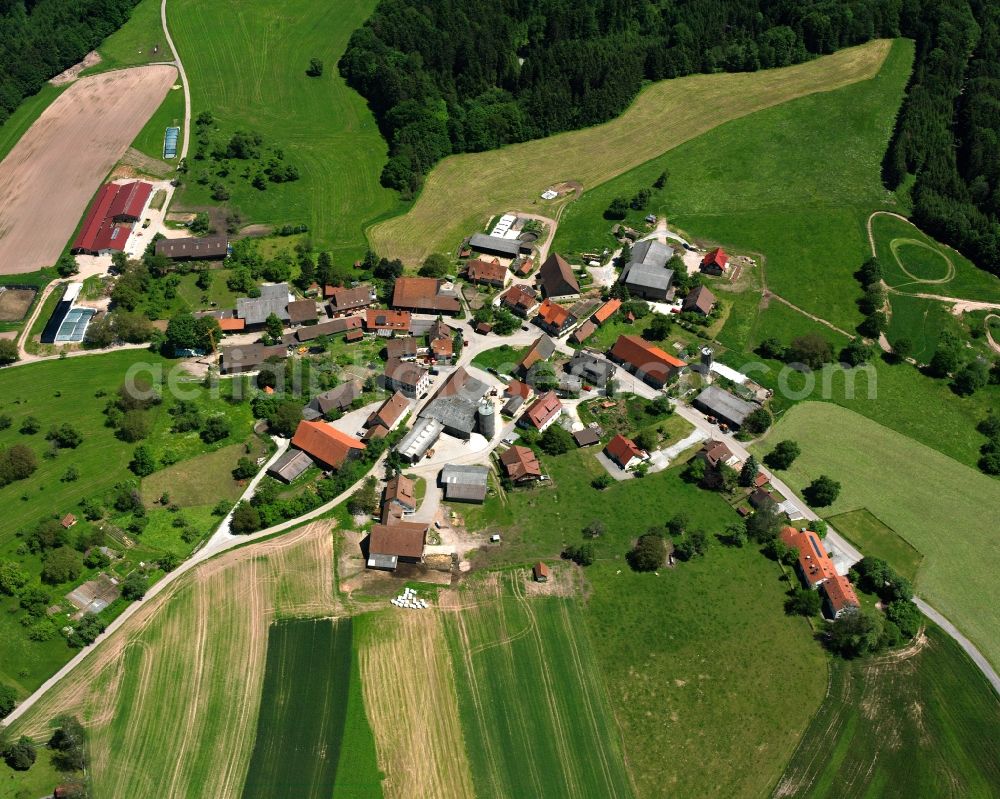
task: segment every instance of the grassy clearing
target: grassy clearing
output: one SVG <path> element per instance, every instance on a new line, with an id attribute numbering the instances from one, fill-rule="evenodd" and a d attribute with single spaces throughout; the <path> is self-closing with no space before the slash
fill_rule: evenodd
<path id="1" fill-rule="evenodd" d="M 148 505 L 158 501 L 163 494 L 169 494 L 171 503 L 184 507 L 197 506 L 210 506 L 222 499 L 234 501 L 240 497 L 246 486 L 232 478 L 232 472 L 240 458 L 248 457 L 252 460 L 265 456 L 266 451 L 259 440 L 253 439 L 250 454 L 244 444 L 234 444 L 171 466 L 155 473 L 142 481 L 142 493 L 144 502 Z"/>
<path id="2" fill-rule="evenodd" d="M 502 374 L 511 375 L 516 371 L 517 366 L 530 348 L 515 348 L 508 345 L 501 346 L 483 351 L 477 354 L 471 364 L 485 370 L 493 369 Z"/>
<path id="3" fill-rule="evenodd" d="M 557 212 L 561 201 L 542 202 L 538 195 L 555 182 L 576 180 L 588 191 L 725 122 L 805 95 L 828 91 L 875 76 L 890 49 L 890 42 L 877 41 L 793 67 L 744 74 L 700 75 L 655 83 L 643 91 L 627 111 L 610 123 L 484 153 L 451 156 L 433 169 L 417 202 L 406 215 L 377 224 L 368 233 L 377 251 L 414 264 L 433 251 L 452 251 L 464 235 L 483 227 L 490 215 L 513 207 L 550 215 Z M 457 213 L 454 199 L 460 192 L 465 199 L 461 213 Z M 469 176 L 476 175 L 475 191 L 468 191 Z M 744 157 L 739 164 L 742 171 L 753 165 Z"/>
<path id="4" fill-rule="evenodd" d="M 177 83 L 178 88 L 173 88 L 167 92 L 163 102 L 139 133 L 132 145 L 136 149 L 148 156 L 162 161 L 165 129 L 169 126 L 176 126 L 181 128 L 177 149 L 179 155 L 183 142 L 184 97 L 182 90 Z M 163 163 L 177 164 L 177 159 Z"/>
<path id="5" fill-rule="evenodd" d="M 474 796 L 470 764 L 466 755 L 459 715 L 455 681 L 441 614 L 408 612 L 366 613 L 354 619 L 355 635 L 365 702 L 377 745 L 379 766 L 387 776 L 382 786 L 387 799 L 406 799 L 419 796 L 425 799 L 470 799 Z"/>
<path id="6" fill-rule="evenodd" d="M 14 731 L 46 739 L 51 719 L 63 711 L 77 713 L 89 729 L 94 794 L 110 799 L 150 795 L 240 797 L 249 767 L 264 677 L 268 629 L 277 616 L 329 615 L 334 612 L 332 544 L 328 522 L 318 522 L 281 538 L 234 550 L 195 569 L 148 602 L 131 621 L 105 642 L 19 721 Z"/>
<path id="7" fill-rule="evenodd" d="M 0 799 L 26 799 L 50 795 L 53 788 L 65 781 L 63 777 L 52 762 L 52 751 L 46 748 L 39 748 L 37 760 L 28 772 L 20 772 L 10 769 L 5 762 L 0 761 Z"/>
<path id="8" fill-rule="evenodd" d="M 880 557 L 890 563 L 897 572 L 914 582 L 924 556 L 901 536 L 866 509 L 859 509 L 827 518 L 831 525 L 868 556 Z"/>
<path id="9" fill-rule="evenodd" d="M 913 297 L 894 295 L 890 299 L 892 313 L 888 330 L 886 334 L 891 343 L 897 341 L 901 338 L 909 338 L 913 343 L 912 356 L 920 363 L 927 363 L 931 358 L 944 331 L 954 331 L 962 340 L 968 336 L 958 319 L 950 314 L 946 305 L 937 301 Z"/>
<path id="10" fill-rule="evenodd" d="M 525 569 L 487 577 L 464 588 L 458 599 L 464 609 L 445 614 L 445 627 L 456 671 L 460 713 L 476 791 L 478 796 L 629 797 L 633 795 L 618 743 L 619 739 L 586 634 L 581 631 L 580 607 L 572 600 L 550 597 L 531 600 L 525 596 Z"/>
<path id="11" fill-rule="evenodd" d="M 268 634 L 267 661 L 255 744 L 243 793 L 244 799 L 293 794 L 298 797 L 325 799 L 333 794 L 342 761 L 354 766 L 363 765 L 363 754 L 369 754 L 374 767 L 374 748 L 371 732 L 364 721 L 364 709 L 357 690 L 354 703 L 349 701 L 352 678 L 358 673 L 352 657 L 352 620 L 288 620 L 272 626 Z M 363 791 L 365 771 L 352 770 L 344 775 L 349 789 L 336 795 L 355 796 L 380 796 L 376 769 L 375 790 Z M 368 746 L 360 750 L 356 744 L 365 738 Z M 353 717 L 348 724 L 349 706 L 353 708 Z"/>
<path id="12" fill-rule="evenodd" d="M 993 599 L 993 563 L 1000 554 L 990 509 L 1000 506 L 1000 483 L 933 450 L 858 415 L 831 404 L 809 402 L 793 407 L 757 448 L 759 454 L 767 451 L 775 440 L 792 439 L 799 441 L 803 453 L 784 476 L 792 487 L 799 490 L 820 474 L 828 474 L 843 484 L 839 499 L 826 511 L 832 515 L 864 507 L 912 544 L 925 557 L 916 581 L 917 591 L 965 632 L 994 664 L 1000 665 L 1000 611 Z"/>
<path id="13" fill-rule="evenodd" d="M 245 128 L 260 133 L 266 142 L 283 148 L 287 160 L 299 168 L 301 180 L 258 190 L 240 180 L 230 203 L 248 222 L 308 224 L 315 247 L 332 250 L 344 260 L 353 260 L 366 250 L 363 227 L 401 207 L 394 193 L 380 186 L 379 176 L 386 159 L 386 146 L 363 99 L 344 84 L 335 67 L 350 34 L 371 14 L 375 0 L 337 0 L 331 3 L 254 0 L 247 2 L 200 3 L 195 0 L 181 0 L 171 6 L 169 25 L 191 82 L 193 115 L 210 110 L 225 133 Z M 192 172 L 179 197 L 181 203 L 194 206 L 211 205 L 210 186 L 197 185 L 193 174 L 203 167 L 192 160 Z M 325 75 L 313 79 L 304 74 L 311 56 L 324 60 Z"/>
<path id="14" fill-rule="evenodd" d="M 959 253 L 926 235 L 910 222 L 886 215 L 877 215 L 871 222 L 876 249 L 888 285 L 904 293 L 929 293 L 983 301 L 1000 302 L 1000 278 L 976 267 Z M 916 280 L 938 280 L 947 276 L 951 271 L 952 277 L 943 282 L 923 283 Z M 898 297 L 891 297 L 894 313 Z M 906 269 L 900 269 L 900 261 Z"/>
<path id="15" fill-rule="evenodd" d="M 128 21 L 118 30 L 113 33 L 97 48 L 102 58 L 101 62 L 85 71 L 84 75 L 154 62 L 172 60 L 172 55 L 166 43 L 163 33 L 160 16 L 160 2 L 156 0 L 141 0 L 133 9 Z M 170 7 L 171 16 L 176 12 Z"/>
<path id="16" fill-rule="evenodd" d="M 61 86 L 57 87 L 47 83 L 37 94 L 23 100 L 0 128 L 0 161 L 6 156 L 23 135 L 45 110 L 68 86 Z"/>
<path id="17" fill-rule="evenodd" d="M 834 661 L 830 692 L 776 789 L 775 797 L 849 797 L 896 796 L 991 797 L 1000 792 L 1000 762 L 996 757 L 995 741 L 1000 737 L 1000 702 L 982 675 L 957 644 L 935 626 L 928 625 L 926 645 L 917 651 L 894 653 L 876 659 L 851 662 Z"/>

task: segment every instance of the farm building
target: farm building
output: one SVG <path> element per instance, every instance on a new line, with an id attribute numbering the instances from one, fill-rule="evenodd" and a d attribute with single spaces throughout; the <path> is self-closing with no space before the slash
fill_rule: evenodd
<path id="1" fill-rule="evenodd" d="M 355 400 L 361 397 L 363 390 L 361 380 L 351 380 L 313 397 L 303 409 L 303 418 L 312 421 L 331 414 L 345 411 L 350 409 Z"/>
<path id="2" fill-rule="evenodd" d="M 316 324 L 318 317 L 318 312 L 316 303 L 313 300 L 307 299 L 293 301 L 288 303 L 287 308 L 290 326 L 298 326 Z"/>
<path id="3" fill-rule="evenodd" d="M 600 442 L 600 432 L 592 427 L 587 427 L 573 433 L 573 437 L 579 447 L 592 446 Z"/>
<path id="4" fill-rule="evenodd" d="M 134 224 L 141 218 L 152 191 L 152 186 L 142 181 L 134 181 L 122 184 L 110 183 L 102 186 L 89 209 L 78 234 L 71 247 L 71 252 L 98 255 L 116 251 L 123 251 Z"/>
<path id="5" fill-rule="evenodd" d="M 368 541 L 368 553 L 367 566 L 374 569 L 395 570 L 400 562 L 409 563 L 418 563 L 422 561 L 427 528 L 426 524 L 398 521 L 394 521 L 391 525 L 379 524 L 373 525 Z"/>
<path id="6" fill-rule="evenodd" d="M 855 612 L 861 607 L 853 587 L 847 577 L 837 574 L 831 579 L 824 583 L 821 589 L 824 596 L 824 611 L 831 619 L 836 619 L 847 613 Z"/>
<path id="7" fill-rule="evenodd" d="M 183 261 L 213 259 L 218 260 L 226 258 L 231 250 L 226 236 L 217 235 L 205 237 L 185 237 L 160 240 L 156 242 L 155 251 L 157 255 Z"/>
<path id="8" fill-rule="evenodd" d="M 729 257 L 722 248 L 717 248 L 705 254 L 701 262 L 700 268 L 703 273 L 719 276 L 725 273 L 728 265 Z"/>
<path id="9" fill-rule="evenodd" d="M 338 469 L 349 459 L 360 454 L 366 448 L 363 443 L 323 422 L 305 421 L 300 422 L 292 439 L 292 445 L 306 452 L 319 464 L 329 468 Z"/>
<path id="10" fill-rule="evenodd" d="M 531 249 L 530 245 L 515 239 L 510 239 L 478 233 L 470 237 L 469 244 L 469 249 L 478 253 L 512 259 L 523 253 L 530 253 Z"/>
<path id="11" fill-rule="evenodd" d="M 409 311 L 374 309 L 367 309 L 364 326 L 367 332 L 373 332 L 380 336 L 388 337 L 398 332 L 409 332 L 411 321 L 411 315 Z"/>
<path id="12" fill-rule="evenodd" d="M 325 286 L 323 296 L 329 300 L 330 315 L 335 318 L 367 308 L 376 301 L 376 294 L 371 286 L 363 284 L 352 288 Z"/>
<path id="13" fill-rule="evenodd" d="M 628 288 L 631 296 L 657 301 L 662 301 L 668 299 L 674 272 L 666 266 L 674 253 L 671 247 L 654 240 L 638 242 L 633 248 L 631 259 L 622 272 L 620 282 Z"/>
<path id="14" fill-rule="evenodd" d="M 535 322 L 551 335 L 558 336 L 567 330 L 576 320 L 569 310 L 555 303 L 549 299 L 545 299 L 539 307 Z"/>
<path id="15" fill-rule="evenodd" d="M 287 348 L 282 344 L 270 346 L 256 343 L 254 344 L 238 345 L 221 348 L 220 359 L 220 370 L 222 374 L 230 374 L 251 371 L 258 369 L 271 358 L 287 358 Z"/>
<path id="16" fill-rule="evenodd" d="M 570 337 L 571 342 L 582 344 L 584 342 L 596 331 L 597 327 L 592 321 L 587 320 L 574 331 Z"/>
<path id="17" fill-rule="evenodd" d="M 481 258 L 471 260 L 466 263 L 466 276 L 469 281 L 478 285 L 485 285 L 502 288 L 505 284 L 508 273 L 508 269 L 495 258 L 491 260 Z"/>
<path id="18" fill-rule="evenodd" d="M 445 428 L 443 423 L 436 418 L 420 417 L 410 430 L 399 442 L 396 446 L 396 451 L 407 461 L 414 463 L 422 459 L 438 440 Z"/>
<path id="19" fill-rule="evenodd" d="M 591 317 L 592 321 L 599 326 L 608 321 L 621 307 L 621 299 L 610 299 L 598 308 Z"/>
<path id="20" fill-rule="evenodd" d="M 540 479 L 542 475 L 540 464 L 534 452 L 529 448 L 515 445 L 511 447 L 502 454 L 499 459 L 504 468 L 507 475 L 513 482 L 518 483 L 528 482 Z"/>
<path id="21" fill-rule="evenodd" d="M 705 461 L 707 465 L 713 468 L 717 468 L 722 465 L 734 466 L 738 461 L 738 459 L 724 442 L 716 440 L 708 440 L 704 444 L 697 456 Z"/>
<path id="22" fill-rule="evenodd" d="M 430 376 L 429 371 L 411 362 L 401 360 L 397 358 L 391 358 L 385 363 L 384 383 L 387 390 L 402 392 L 408 398 L 415 399 L 425 392 L 430 384 Z"/>
<path id="23" fill-rule="evenodd" d="M 526 427 L 530 426 L 541 432 L 548 428 L 562 413 L 562 404 L 554 391 L 549 391 L 538 398 L 528 408 L 518 421 L 520 425 Z"/>
<path id="24" fill-rule="evenodd" d="M 409 406 L 409 402 L 403 393 L 397 391 L 380 405 L 368 418 L 365 423 L 365 427 L 369 430 L 377 428 L 382 428 L 387 432 L 395 428 L 405 414 Z"/>
<path id="25" fill-rule="evenodd" d="M 458 501 L 480 503 L 484 502 L 487 492 L 488 484 L 489 466 L 446 464 L 441 472 L 439 479 L 444 492 L 444 496 L 447 501 Z"/>
<path id="26" fill-rule="evenodd" d="M 417 339 L 411 336 L 399 338 L 393 338 L 386 342 L 386 354 L 388 359 L 394 359 L 404 361 L 412 361 L 416 359 L 417 353 Z"/>
<path id="27" fill-rule="evenodd" d="M 336 319 L 297 329 L 289 338 L 289 346 L 293 341 L 302 343 L 314 340 L 320 337 L 354 331 L 361 333 L 362 320 L 360 316 Z"/>
<path id="28" fill-rule="evenodd" d="M 574 297 L 580 295 L 580 287 L 572 268 L 558 253 L 551 253 L 540 268 L 537 279 L 541 285 L 544 296 L 548 298 L 567 297 Z"/>
<path id="29" fill-rule="evenodd" d="M 696 313 L 707 316 L 711 313 L 716 301 L 714 294 L 706 286 L 699 286 L 687 294 L 682 304 L 682 311 Z"/>
<path id="30" fill-rule="evenodd" d="M 604 452 L 607 457 L 624 471 L 630 470 L 649 458 L 648 453 L 641 449 L 630 439 L 619 434 L 614 436 L 605 447 Z"/>
<path id="31" fill-rule="evenodd" d="M 461 311 L 461 304 L 453 289 L 442 280 L 426 277 L 400 277 L 394 282 L 392 306 L 396 309 L 414 312 L 436 313 L 453 315 Z"/>
<path id="32" fill-rule="evenodd" d="M 429 359 L 435 363 L 440 364 L 446 364 L 451 362 L 454 357 L 454 341 L 450 338 L 435 338 L 430 340 L 429 349 Z"/>
<path id="33" fill-rule="evenodd" d="M 273 314 L 283 322 L 287 323 L 290 319 L 288 307 L 293 298 L 289 291 L 289 287 L 287 283 L 260 285 L 260 296 L 253 298 L 237 298 L 236 316 L 244 320 L 247 328 L 260 327 L 264 325 L 268 317 Z"/>
<path id="34" fill-rule="evenodd" d="M 741 399 L 729 392 L 716 386 L 708 386 L 700 392 L 694 401 L 695 407 L 708 415 L 713 416 L 735 428 L 741 427 L 747 416 L 759 406 Z"/>
<path id="35" fill-rule="evenodd" d="M 537 339 L 518 365 L 518 369 L 523 373 L 527 373 L 530 368 L 540 361 L 547 360 L 555 352 L 556 348 L 555 342 L 546 335 L 542 335 Z"/>
<path id="36" fill-rule="evenodd" d="M 522 318 L 526 318 L 533 313 L 538 307 L 538 302 L 534 291 L 528 287 L 521 284 L 514 284 L 501 297 L 501 303 L 511 311 Z"/>
<path id="37" fill-rule="evenodd" d="M 267 474 L 287 484 L 292 482 L 310 467 L 313 462 L 311 457 L 301 450 L 295 450 L 289 449 L 267 469 Z"/>
<path id="38" fill-rule="evenodd" d="M 797 571 L 804 584 L 811 589 L 821 588 L 824 596 L 824 609 L 831 618 L 838 618 L 845 613 L 856 611 L 861 606 L 851 584 L 845 577 L 837 574 L 834 564 L 825 550 L 821 540 L 815 532 L 807 530 L 799 531 L 792 527 L 783 527 L 780 537 L 784 544 L 798 552 Z"/>
<path id="39" fill-rule="evenodd" d="M 414 513 L 417 508 L 417 502 L 415 496 L 415 485 L 413 480 L 402 475 L 396 475 L 387 482 L 383 492 L 382 502 L 383 506 L 383 523 L 387 515 L 386 509 L 394 507 L 398 508 L 401 515 L 408 515 Z"/>
<path id="40" fill-rule="evenodd" d="M 534 565 L 532 570 L 533 578 L 535 582 L 543 583 L 548 581 L 550 577 L 550 569 L 544 562 L 539 562 Z"/>
<path id="41" fill-rule="evenodd" d="M 670 355 L 654 345 L 638 336 L 621 334 L 609 354 L 611 359 L 620 364 L 648 384 L 656 388 L 660 388 L 677 376 L 686 363 Z"/>

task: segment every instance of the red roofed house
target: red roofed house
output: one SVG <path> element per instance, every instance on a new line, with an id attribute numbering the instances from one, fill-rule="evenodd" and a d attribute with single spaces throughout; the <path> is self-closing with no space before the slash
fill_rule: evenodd
<path id="1" fill-rule="evenodd" d="M 510 287 L 501 297 L 502 304 L 517 315 L 526 318 L 534 312 L 538 307 L 538 303 L 535 292 L 528 287 L 521 284 L 515 284 Z"/>
<path id="2" fill-rule="evenodd" d="M 357 456 L 366 446 L 358 440 L 336 429 L 324 422 L 301 421 L 298 426 L 291 443 L 311 456 L 319 463 L 329 468 L 338 469 L 350 458 Z"/>
<path id="3" fill-rule="evenodd" d="M 621 307 L 621 299 L 610 299 L 601 306 L 592 314 L 591 319 L 597 325 L 602 325 L 610 319 Z"/>
<path id="4" fill-rule="evenodd" d="M 386 432 L 393 429 L 403 417 L 409 406 L 406 396 L 401 392 L 396 392 L 379 406 L 379 408 L 372 412 L 365 423 L 365 427 L 370 429 L 377 427 L 384 428 Z"/>
<path id="5" fill-rule="evenodd" d="M 365 320 L 365 329 L 369 332 L 374 332 L 378 335 L 387 337 L 397 332 L 408 333 L 410 328 L 411 320 L 411 314 L 407 311 L 367 309 Z"/>
<path id="6" fill-rule="evenodd" d="M 822 587 L 824 595 L 824 609 L 831 618 L 836 619 L 847 613 L 856 612 L 860 606 L 856 593 L 847 577 L 837 574 L 834 578 L 824 583 Z"/>
<path id="7" fill-rule="evenodd" d="M 686 364 L 636 335 L 620 335 L 609 354 L 611 359 L 625 367 L 648 384 L 659 389 L 675 378 L 680 371 Z"/>
<path id="8" fill-rule="evenodd" d="M 466 276 L 469 281 L 476 284 L 488 285 L 500 288 L 504 286 L 509 270 L 495 258 L 490 262 L 484 258 L 470 260 L 466 264 Z"/>
<path id="9" fill-rule="evenodd" d="M 542 302 L 538 310 L 538 315 L 535 320 L 540 326 L 552 335 L 559 336 L 575 321 L 575 317 L 571 314 L 569 310 L 553 302 L 549 298 Z"/>
<path id="10" fill-rule="evenodd" d="M 821 588 L 824 595 L 824 607 L 829 616 L 835 619 L 846 613 L 855 611 L 861 606 L 852 586 L 846 578 L 838 574 L 832 561 L 826 552 L 819 537 L 815 532 L 807 530 L 799 531 L 792 527 L 784 527 L 781 532 L 781 540 L 785 545 L 798 551 L 797 570 L 804 583 L 811 589 Z"/>
<path id="11" fill-rule="evenodd" d="M 605 455 L 625 471 L 630 470 L 649 458 L 648 453 L 641 449 L 630 439 L 618 434 L 609 441 L 604 450 Z"/>
<path id="12" fill-rule="evenodd" d="M 97 255 L 113 251 L 123 251 L 133 226 L 141 217 L 152 190 L 151 185 L 140 180 L 124 184 L 107 183 L 100 189 L 85 218 L 79 233 L 71 247 L 71 252 Z"/>
<path id="13" fill-rule="evenodd" d="M 592 321 L 587 320 L 576 329 L 570 337 L 573 342 L 578 343 L 582 343 L 592 335 L 596 331 L 597 327 Z"/>
<path id="14" fill-rule="evenodd" d="M 444 289 L 444 281 L 428 277 L 399 277 L 394 284 L 392 304 L 394 308 L 415 312 L 431 312 L 445 314 L 457 314 L 461 309 L 460 301 L 453 291 Z"/>
<path id="15" fill-rule="evenodd" d="M 542 475 L 540 465 L 534 452 L 529 448 L 521 446 L 512 446 L 501 455 L 499 459 L 510 479 L 515 482 L 527 482 L 540 479 Z"/>
<path id="16" fill-rule="evenodd" d="M 702 260 L 700 268 L 703 273 L 719 276 L 725 273 L 729 261 L 729 257 L 722 248 L 717 248 L 705 254 Z"/>
<path id="17" fill-rule="evenodd" d="M 554 391 L 549 391 L 538 398 L 518 420 L 518 424 L 525 426 L 531 426 L 541 432 L 548 428 L 560 415 L 562 411 L 561 402 Z"/>

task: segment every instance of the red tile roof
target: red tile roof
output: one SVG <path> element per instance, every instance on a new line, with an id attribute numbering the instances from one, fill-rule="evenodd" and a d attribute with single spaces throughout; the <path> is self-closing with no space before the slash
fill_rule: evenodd
<path id="1" fill-rule="evenodd" d="M 607 456 L 624 468 L 633 458 L 642 458 L 645 453 L 630 439 L 618 434 L 609 441 L 604 450 Z"/>
<path id="2" fill-rule="evenodd" d="M 114 219 L 124 221 L 138 221 L 152 190 L 151 184 L 140 181 L 136 181 L 124 184 L 120 184 L 108 211 L 108 216 Z"/>
<path id="3" fill-rule="evenodd" d="M 535 292 L 522 284 L 514 284 L 502 296 L 502 302 L 511 308 L 521 310 L 526 312 L 537 304 Z"/>
<path id="4" fill-rule="evenodd" d="M 218 320 L 220 328 L 224 332 L 233 332 L 245 330 L 245 319 L 239 318 L 222 318 Z"/>
<path id="5" fill-rule="evenodd" d="M 676 370 L 686 366 L 684 362 L 670 355 L 649 342 L 636 335 L 620 335 L 611 351 L 613 357 L 654 378 L 663 382 Z"/>
<path id="6" fill-rule="evenodd" d="M 443 281 L 427 277 L 400 277 L 395 280 L 392 305 L 397 308 L 424 311 L 439 311 L 451 313 L 457 313 L 461 308 L 458 298 L 454 296 L 440 294 Z"/>
<path id="7" fill-rule="evenodd" d="M 522 381 L 515 379 L 513 379 L 507 384 L 505 392 L 509 397 L 520 396 L 526 400 L 530 395 L 532 391 L 531 387 Z"/>
<path id="8" fill-rule="evenodd" d="M 411 522 L 393 521 L 391 525 L 376 524 L 372 526 L 369 542 L 369 554 L 394 555 L 398 557 L 418 558 L 422 557 L 427 525 Z"/>
<path id="9" fill-rule="evenodd" d="M 411 315 L 409 311 L 388 310 L 380 309 L 367 309 L 365 320 L 365 328 L 369 330 L 382 329 L 396 331 L 408 331 L 411 323 Z"/>
<path id="10" fill-rule="evenodd" d="M 507 268 L 496 259 L 491 262 L 481 258 L 468 261 L 466 265 L 467 276 L 470 281 L 496 283 L 502 285 L 505 280 L 507 272 Z"/>
<path id="11" fill-rule="evenodd" d="M 540 465 L 535 454 L 531 449 L 521 446 L 513 446 L 500 456 L 501 463 L 505 466 L 508 476 L 513 480 L 538 479 L 542 474 Z"/>
<path id="12" fill-rule="evenodd" d="M 860 604 L 853 587 L 846 577 L 838 574 L 830 580 L 823 584 L 823 589 L 835 615 L 850 607 L 859 608 Z"/>
<path id="13" fill-rule="evenodd" d="M 340 468 L 354 450 L 360 451 L 365 449 L 365 445 L 356 439 L 323 422 L 301 421 L 292 440 L 292 445 L 304 451 L 316 459 L 333 468 Z"/>
<path id="14" fill-rule="evenodd" d="M 615 313 L 621 308 L 621 300 L 617 299 L 611 299 L 605 303 L 592 315 L 592 319 L 600 326 L 604 323 Z"/>
<path id="15" fill-rule="evenodd" d="M 435 356 L 442 358 L 449 358 L 453 357 L 454 351 L 453 341 L 449 338 L 433 339 L 430 343 L 430 349 Z"/>
<path id="16" fill-rule="evenodd" d="M 837 576 L 833 563 L 826 552 L 818 535 L 814 532 L 806 530 L 801 532 L 792 527 L 784 527 L 781 532 L 781 540 L 788 546 L 797 550 L 799 554 L 798 563 L 801 574 L 812 589 Z"/>
<path id="17" fill-rule="evenodd" d="M 538 310 L 538 315 L 547 325 L 558 329 L 563 327 L 569 320 L 571 315 L 568 309 L 553 302 L 549 299 L 545 299 L 541 304 Z"/>
<path id="18" fill-rule="evenodd" d="M 717 248 L 705 254 L 700 265 L 705 266 L 716 266 L 724 271 L 728 263 L 729 257 L 722 248 Z"/>
<path id="19" fill-rule="evenodd" d="M 562 406 L 560 401 L 554 391 L 549 391 L 538 398 L 526 411 L 525 416 L 532 425 L 539 429 L 561 412 Z"/>

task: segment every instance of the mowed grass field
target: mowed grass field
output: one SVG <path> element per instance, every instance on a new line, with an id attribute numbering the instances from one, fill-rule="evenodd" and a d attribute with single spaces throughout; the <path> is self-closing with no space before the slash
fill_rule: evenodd
<path id="1" fill-rule="evenodd" d="M 899 534 L 865 508 L 828 517 L 827 521 L 866 555 L 881 558 L 890 563 L 897 572 L 915 582 L 923 558 L 922 554 Z"/>
<path id="2" fill-rule="evenodd" d="M 573 600 L 551 597 L 528 599 L 524 583 L 531 578 L 526 570 L 487 575 L 464 586 L 458 598 L 459 607 L 443 615 L 456 675 L 460 714 L 477 797 L 633 797 L 620 746 L 620 738 L 583 625 L 579 607 Z"/>
<path id="3" fill-rule="evenodd" d="M 197 0 L 171 0 L 168 22 L 191 84 L 193 117 L 204 111 L 212 112 L 224 133 L 242 129 L 260 133 L 267 144 L 280 147 L 302 175 L 298 181 L 257 190 L 244 180 L 228 204 L 241 212 L 245 221 L 273 224 L 308 224 L 315 248 L 329 250 L 346 260 L 362 256 L 366 248 L 363 227 L 401 207 L 395 193 L 380 186 L 379 178 L 388 150 L 363 99 L 341 80 L 336 65 L 351 33 L 363 23 L 375 6 L 375 0 L 225 1 L 206 4 Z M 187 206 L 214 205 L 209 187 L 190 182 L 186 183 L 178 199 Z M 323 60 L 326 72 L 317 79 L 304 75 L 312 56 Z"/>
<path id="4" fill-rule="evenodd" d="M 350 736 L 348 714 L 352 680 L 357 682 L 357 664 L 353 662 L 352 620 L 308 619 L 284 621 L 271 626 L 268 637 L 267 662 L 255 743 L 243 795 L 244 799 L 269 799 L 276 796 L 327 799 L 336 792 L 337 796 L 381 796 L 372 735 L 365 722 L 363 703 L 354 707 L 361 719 L 350 719 Z M 347 755 L 355 768 L 340 772 L 339 761 Z M 356 769 L 366 748 L 370 763 L 369 769 Z M 374 783 L 365 786 L 364 776 L 374 775 Z M 341 779 L 350 787 L 344 791 L 339 790 Z"/>
<path id="5" fill-rule="evenodd" d="M 268 629 L 277 618 L 328 615 L 335 613 L 332 541 L 329 522 L 318 522 L 279 538 L 237 549 L 199 566 L 147 601 L 132 620 L 94 650 L 80 666 L 41 699 L 15 726 L 15 734 L 25 733 L 40 741 L 48 738 L 50 721 L 61 712 L 76 713 L 88 728 L 93 794 L 106 799 L 152 796 L 207 796 L 232 799 L 242 797 L 255 737 L 267 658 Z"/>
<path id="6" fill-rule="evenodd" d="M 952 460 L 934 450 L 836 405 L 810 402 L 794 406 L 755 448 L 759 456 L 781 439 L 799 441 L 803 453 L 782 477 L 793 489 L 800 490 L 820 474 L 826 474 L 843 484 L 839 499 L 823 512 L 831 516 L 865 507 L 925 556 L 915 581 L 917 592 L 959 627 L 996 666 L 1000 666 L 1000 609 L 995 601 L 994 564 L 1000 556 L 1000 544 L 996 536 L 996 508 L 1000 506 L 1000 482 Z"/>
<path id="7" fill-rule="evenodd" d="M 777 781 L 826 689 L 826 658 L 802 618 L 786 616 L 782 608 L 787 588 L 779 568 L 752 547 L 731 550 L 715 539 L 739 516 L 717 493 L 703 491 L 679 479 L 679 467 L 597 491 L 589 482 L 604 471 L 590 450 L 576 450 L 558 457 L 542 456 L 543 470 L 552 477 L 552 489 L 508 491 L 506 502 L 491 496 L 483 507 L 460 510 L 469 528 L 503 534 L 503 547 L 490 549 L 486 559 L 499 566 L 557 559 L 564 546 L 583 542 L 582 529 L 596 519 L 604 523 L 607 532 L 594 541 L 597 563 L 583 571 L 588 585 L 581 615 L 622 738 L 625 758 L 638 797 L 680 796 L 685 797 L 762 795 Z M 680 513 L 688 517 L 689 530 L 705 529 L 712 543 L 706 557 L 654 574 L 636 574 L 626 565 L 625 555 L 638 535 Z M 509 624 L 506 636 L 519 629 Z"/>
<path id="8" fill-rule="evenodd" d="M 726 122 L 802 96 L 828 91 L 876 76 L 892 46 L 889 41 L 875 41 L 800 65 L 755 73 L 699 75 L 658 82 L 647 87 L 621 116 L 605 124 L 483 153 L 457 155 L 445 159 L 429 173 L 424 189 L 409 213 L 380 223 L 368 230 L 376 251 L 414 265 L 433 251 L 449 252 L 456 248 L 463 237 L 482 228 L 492 214 L 514 209 L 550 215 L 556 213 L 562 201 L 544 202 L 538 196 L 552 185 L 564 181 L 578 181 L 586 192 Z M 455 205 L 455 196 L 463 197 L 460 211 Z M 890 123 L 896 106 L 887 113 Z M 744 159 L 741 170 L 750 166 Z"/>
<path id="9" fill-rule="evenodd" d="M 809 797 L 813 799 L 846 799 L 882 796 L 915 796 L 986 799 L 1000 795 L 1000 760 L 996 755 L 996 743 L 1000 736 L 1000 700 L 985 679 L 957 644 L 933 624 L 928 626 L 923 644 L 869 660 L 833 662 L 830 692 L 775 791 L 774 797 Z"/>
<path id="10" fill-rule="evenodd" d="M 553 248 L 574 257 L 581 251 L 597 251 L 615 245 L 603 213 L 614 197 L 632 197 L 640 188 L 649 188 L 663 171 L 670 173 L 666 188 L 654 192 L 648 208 L 629 217 L 636 225 L 650 211 L 667 217 L 669 224 L 702 242 L 721 244 L 731 251 L 763 254 L 767 287 L 797 305 L 851 332 L 862 319 L 854 303 L 859 293 L 853 274 L 868 253 L 865 221 L 871 208 L 897 206 L 896 198 L 881 185 L 880 164 L 910 72 L 913 48 L 910 41 L 896 40 L 873 72 L 836 86 L 727 122 L 587 193 L 564 212 Z M 713 107 L 702 106 L 702 112 L 711 118 Z"/>

